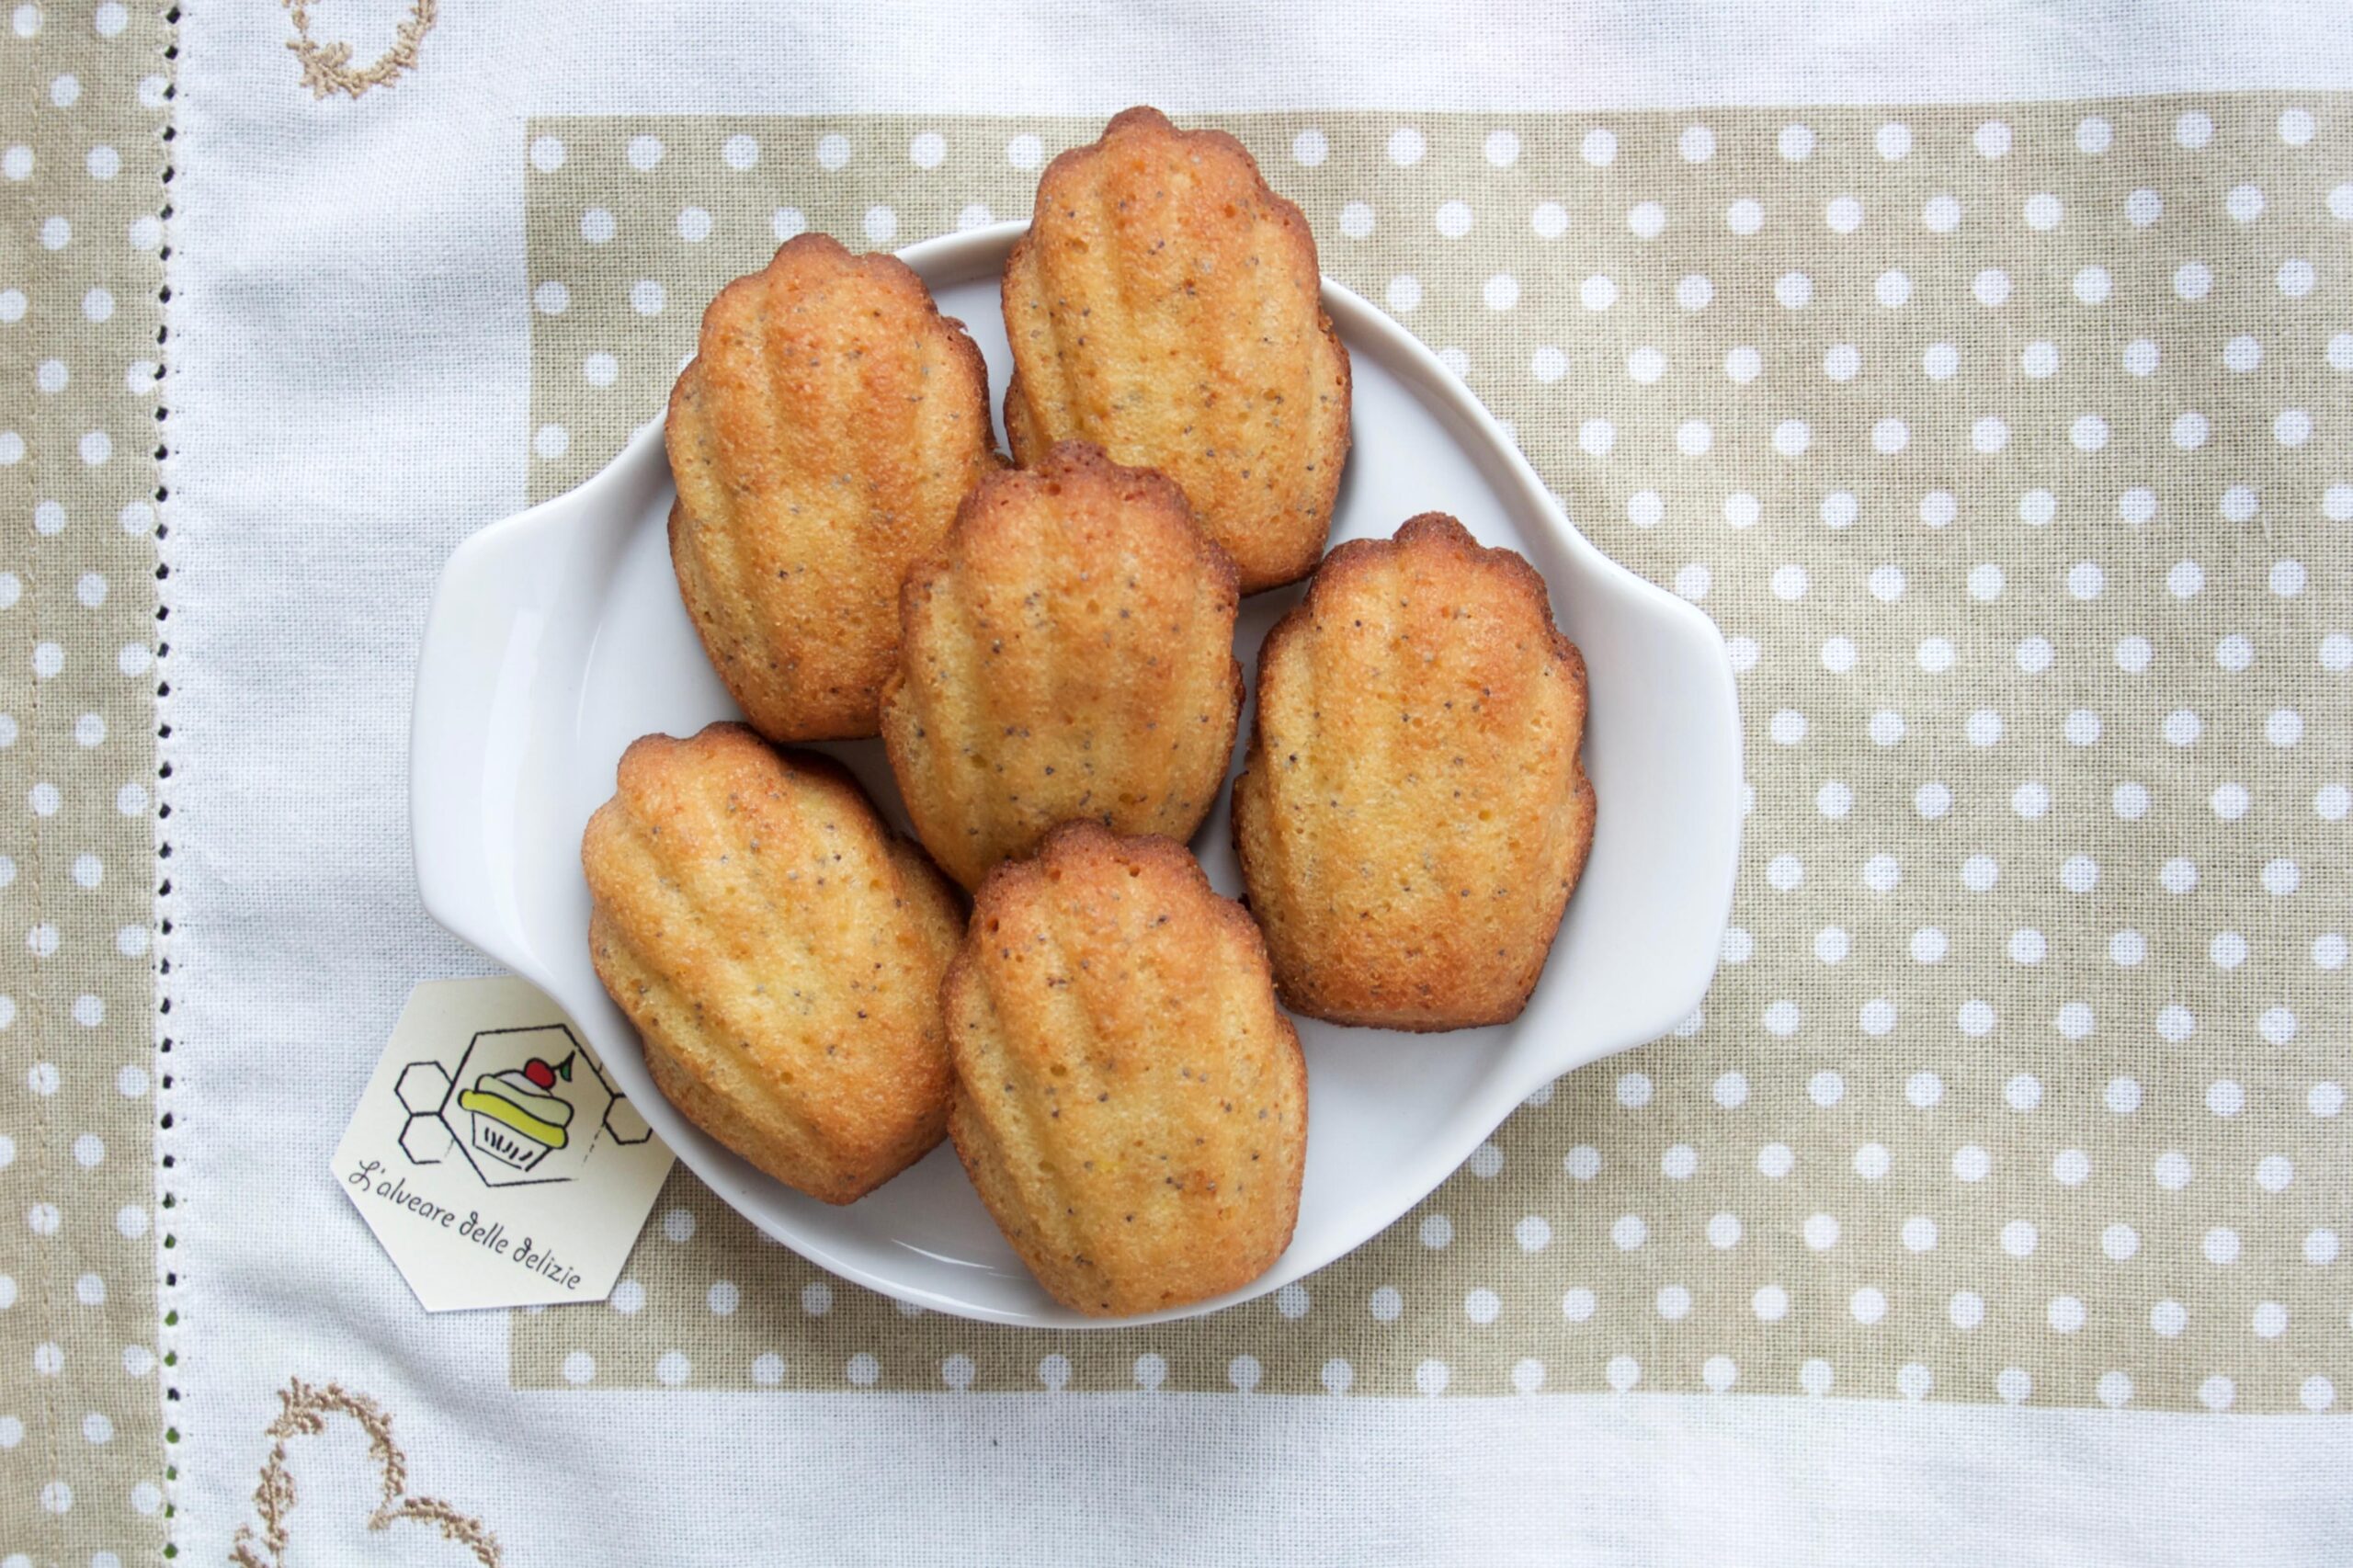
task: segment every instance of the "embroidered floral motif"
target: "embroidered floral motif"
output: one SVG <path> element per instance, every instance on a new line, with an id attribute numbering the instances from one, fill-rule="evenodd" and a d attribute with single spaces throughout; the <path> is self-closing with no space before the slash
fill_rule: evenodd
<path id="1" fill-rule="evenodd" d="M 483 1568 L 501 1568 L 504 1560 L 497 1541 L 482 1522 L 439 1499 L 410 1494 L 406 1490 L 407 1459 L 391 1436 L 391 1416 L 366 1395 L 353 1393 L 334 1383 L 316 1387 L 295 1378 L 280 1394 L 282 1412 L 265 1432 L 274 1442 L 253 1495 L 261 1528 L 240 1525 L 230 1556 L 236 1568 L 284 1568 L 296 1490 L 288 1463 L 290 1439 L 323 1434 L 329 1415 L 347 1416 L 366 1434 L 381 1479 L 381 1499 L 366 1522 L 369 1531 L 383 1531 L 397 1520 L 414 1520 L 436 1526 L 445 1538 L 470 1551 Z"/>
<path id="2" fill-rule="evenodd" d="M 337 41 L 322 44 L 311 33 L 309 0 L 284 0 L 296 37 L 286 45 L 301 63 L 301 82 L 320 100 L 340 92 L 357 99 L 371 87 L 392 85 L 401 74 L 416 67 L 418 44 L 438 20 L 438 0 L 413 0 L 409 16 L 397 28 L 392 44 L 370 64 L 356 70 L 351 65 L 353 51 L 349 42 Z"/>

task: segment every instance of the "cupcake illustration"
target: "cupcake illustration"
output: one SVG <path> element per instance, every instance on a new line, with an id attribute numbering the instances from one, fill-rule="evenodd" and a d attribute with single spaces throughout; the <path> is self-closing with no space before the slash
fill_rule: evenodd
<path id="1" fill-rule="evenodd" d="M 530 1058 L 520 1070 L 484 1074 L 459 1096 L 459 1108 L 471 1114 L 471 1142 L 477 1151 L 519 1171 L 529 1171 L 552 1151 L 565 1148 L 574 1108 L 559 1093 L 559 1083 L 571 1083 L 576 1051 L 554 1065 L 539 1057 Z"/>

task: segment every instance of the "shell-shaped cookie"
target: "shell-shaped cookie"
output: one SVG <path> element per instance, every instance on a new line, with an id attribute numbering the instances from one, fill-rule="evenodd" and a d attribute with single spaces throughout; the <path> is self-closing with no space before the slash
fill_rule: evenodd
<path id="1" fill-rule="evenodd" d="M 1553 625 L 1543 578 L 1514 551 L 1481 548 L 1455 518 L 1430 513 L 1407 521 L 1392 540 L 1354 540 L 1331 552 L 1303 599 L 1271 631 L 1261 650 L 1256 716 L 1233 801 L 1233 833 L 1252 909 L 1265 928 L 1282 998 L 1294 1011 L 1343 1023 L 1432 1031 L 1507 1021 L 1522 1011 L 1540 974 L 1592 843 L 1597 801 L 1580 763 L 1587 687 L 1581 653 Z"/>
<path id="2" fill-rule="evenodd" d="M 1093 441 L 1119 462 L 1156 468 L 1181 484 L 1205 530 L 1234 558 L 1245 595 L 1305 577 L 1323 552 L 1350 436 L 1350 373 L 1347 355 L 1322 308 L 1315 242 L 1301 211 L 1268 187 L 1247 150 L 1222 131 L 1179 131 L 1157 110 L 1135 108 L 1112 119 L 1098 142 L 1059 155 L 1041 176 L 1031 227 L 1007 258 L 1002 294 L 1016 371 L 1006 398 L 1006 425 L 1016 460 L 1027 465 L 1057 440 Z"/>
<path id="3" fill-rule="evenodd" d="M 1181 491 L 1154 472 L 1117 467 L 1089 445 L 1063 443 L 1033 469 L 993 474 L 968 497 L 942 550 L 912 567 L 904 591 L 901 667 L 883 689 L 881 727 L 891 763 L 919 837 L 944 869 L 971 889 L 1000 860 L 1029 854 L 1055 825 L 1086 817 L 1120 833 L 1188 838 L 1213 805 L 1233 749 L 1242 695 L 1242 671 L 1231 650 L 1239 597 L 1232 562 L 1196 528 Z"/>
<path id="4" fill-rule="evenodd" d="M 642 1036 L 647 1066 L 665 1096 L 706 1132 L 781 1182 L 828 1202 L 847 1203 L 883 1183 L 938 1143 L 944 1132 L 950 1077 L 938 1006 L 938 984 L 961 935 L 959 898 L 915 845 L 892 834 L 846 769 L 814 753 L 779 753 L 741 724 L 714 724 L 688 740 L 648 735 L 623 754 L 616 795 L 589 820 L 582 857 L 593 903 L 589 939 L 597 976 Z"/>
<path id="5" fill-rule="evenodd" d="M 1246 912 L 1215 893 L 1188 850 L 1166 838 L 1116 836 L 1091 822 L 1060 828 L 1033 859 L 1004 863 L 988 878 L 942 994 L 958 1084 L 949 1122 L 956 1148 L 986 1206 L 1016 1251 L 1055 1301 L 1088 1315 L 1131 1315 L 1175 1307 L 1238 1288 L 1265 1272 L 1288 1245 L 1296 1217 L 1306 1142 L 1306 1070 L 1293 1028 L 1275 1002 L 1263 945 Z"/>
<path id="6" fill-rule="evenodd" d="M 853 256 L 830 237 L 808 233 L 785 244 L 765 269 L 727 285 L 705 312 L 697 356 L 680 375 L 670 402 L 665 438 L 679 496 L 669 524 L 672 558 L 684 601 L 716 671 L 755 727 L 776 741 L 850 738 L 875 734 L 881 684 L 895 665 L 898 588 L 908 562 L 938 543 L 965 492 L 1002 461 L 992 445 L 984 362 L 960 322 L 942 316 L 916 274 L 888 255 Z"/>

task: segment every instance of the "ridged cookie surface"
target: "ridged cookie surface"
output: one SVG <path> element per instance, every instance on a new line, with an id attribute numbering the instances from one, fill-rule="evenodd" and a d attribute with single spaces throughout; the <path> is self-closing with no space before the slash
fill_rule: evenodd
<path id="1" fill-rule="evenodd" d="M 942 993 L 958 1084 L 949 1122 L 955 1145 L 984 1203 L 1017 1252 L 1054 1300 L 1088 1315 L 1131 1315 L 1170 1308 L 1236 1289 L 1265 1272 L 1288 1244 L 1296 1217 L 1306 1139 L 1305 1067 L 1293 1028 L 1274 1000 L 1263 944 L 1246 912 L 1215 893 L 1188 850 L 1166 838 L 1116 836 L 1091 822 L 1060 828 L 1033 859 L 1004 863 L 988 878 Z"/>
<path id="2" fill-rule="evenodd" d="M 942 550 L 912 566 L 904 592 L 901 667 L 883 689 L 881 730 L 893 771 L 919 836 L 943 868 L 971 889 L 1000 860 L 1027 854 L 1059 824 L 1086 817 L 1119 832 L 1188 838 L 1213 805 L 1232 755 L 1243 681 L 1231 647 L 1239 598 L 1232 562 L 1197 528 L 1181 491 L 1157 472 L 1114 466 L 1094 447 L 1069 442 L 1053 448 L 1034 469 L 993 474 L 968 497 Z"/>
<path id="3" fill-rule="evenodd" d="M 943 1134 L 950 1077 L 938 1006 L 938 983 L 962 932 L 957 896 L 915 846 L 891 833 L 844 768 L 813 753 L 779 753 L 741 724 L 714 724 L 689 740 L 648 735 L 623 754 L 616 796 L 594 814 L 584 835 L 583 862 L 593 901 L 590 943 L 597 976 L 642 1036 L 647 1065 L 665 1096 L 702 1130 L 779 1181 L 828 1202 L 847 1203 L 881 1185 L 938 1143 Z"/>
<path id="4" fill-rule="evenodd" d="M 1586 709 L 1586 677 L 1579 650 L 1554 628 L 1543 578 L 1514 551 L 1481 548 L 1455 518 L 1430 513 L 1407 521 L 1392 540 L 1352 540 L 1325 559 L 1305 598 L 1279 622 L 1261 648 L 1256 719 L 1234 792 L 1233 831 L 1251 906 L 1265 930 L 1284 1003 L 1296 1011 L 1340 1023 L 1434 1031 L 1511 1020 L 1527 1005 L 1593 840 L 1597 801 L 1579 757 Z"/>
<path id="5" fill-rule="evenodd" d="M 960 322 L 941 316 L 923 282 L 895 257 L 851 255 L 830 237 L 808 233 L 785 244 L 765 269 L 727 285 L 705 312 L 697 355 L 680 376 L 670 402 L 665 438 L 679 496 L 669 524 L 672 556 L 683 598 L 713 665 L 754 726 L 777 741 L 847 738 L 875 734 L 880 686 L 895 663 L 898 589 L 908 562 L 938 544 L 965 492 L 1001 463 L 993 445 L 983 360 Z"/>
<path id="6" fill-rule="evenodd" d="M 1042 175 L 1030 229 L 1007 257 L 1002 294 L 1016 371 L 1006 398 L 1006 424 L 1017 462 L 1030 463 L 1057 440 L 1087 439 L 1119 462 L 1156 468 L 1181 485 L 1205 530 L 1234 558 L 1245 595 L 1305 577 L 1323 551 L 1349 437 L 1350 377 L 1347 356 L 1322 309 L 1315 242 L 1302 213 L 1267 187 L 1248 151 L 1222 131 L 1179 132 L 1158 110 L 1135 108 L 1112 119 L 1098 142 L 1059 155 Z"/>

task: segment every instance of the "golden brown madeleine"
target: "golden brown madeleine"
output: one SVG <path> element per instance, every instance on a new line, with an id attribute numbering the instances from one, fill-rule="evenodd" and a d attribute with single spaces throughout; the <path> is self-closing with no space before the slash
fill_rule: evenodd
<path id="1" fill-rule="evenodd" d="M 1057 156 L 1041 177 L 1031 227 L 1007 256 L 1003 302 L 1015 365 L 1005 420 L 1016 460 L 1026 465 L 1063 438 L 1094 441 L 1116 461 L 1155 468 L 1181 484 L 1205 530 L 1236 561 L 1245 595 L 1297 580 L 1313 570 L 1324 546 L 1350 434 L 1349 359 L 1322 308 L 1314 238 L 1299 209 L 1272 191 L 1243 145 L 1221 131 L 1179 132 L 1158 110 L 1139 107 L 1112 119 L 1098 142 Z"/>
<path id="2" fill-rule="evenodd" d="M 1213 805 L 1233 747 L 1242 694 L 1242 671 L 1231 650 L 1239 597 L 1233 562 L 1196 528 L 1181 491 L 1155 472 L 1118 467 L 1089 445 L 1064 442 L 1031 470 L 993 474 L 968 497 L 942 550 L 912 566 L 903 595 L 902 663 L 882 691 L 882 739 L 918 835 L 943 869 L 972 889 L 997 861 L 1029 854 L 1053 826 L 1085 817 L 1119 831 L 1188 838 Z"/>
<path id="3" fill-rule="evenodd" d="M 1238 1288 L 1266 1272 L 1289 1244 L 1296 1217 L 1307 1136 L 1305 1066 L 1292 1026 L 1275 1003 L 1264 946 L 1247 913 L 1214 892 L 1187 848 L 1164 837 L 1118 837 L 1090 821 L 1059 828 L 1034 859 L 1002 863 L 988 878 L 942 991 L 957 1083 L 949 1128 L 980 1196 L 1017 1252 L 1055 1301 L 1088 1315 L 1130 1315 L 1175 1307 Z"/>
<path id="4" fill-rule="evenodd" d="M 647 735 L 622 756 L 617 794 L 591 817 L 582 853 L 593 905 L 589 937 L 596 970 L 608 993 L 639 1030 L 655 1084 L 691 1121 L 778 1180 L 830 1203 L 847 1203 L 881 1186 L 942 1138 L 950 1081 L 938 987 L 961 934 L 958 895 L 913 844 L 892 834 L 847 770 L 814 753 L 779 753 L 742 724 L 714 724 L 689 740 Z"/>
<path id="5" fill-rule="evenodd" d="M 670 402 L 665 438 L 679 496 L 669 524 L 673 561 L 686 607 L 722 679 L 756 728 L 777 741 L 848 738 L 875 734 L 880 686 L 895 664 L 898 589 L 908 562 L 938 544 L 965 492 L 1002 462 L 992 443 L 984 362 L 960 321 L 941 316 L 923 282 L 895 257 L 851 255 L 832 238 L 812 233 L 785 244 L 765 269 L 727 285 L 705 312 L 697 356 L 680 375 Z"/>
<path id="6" fill-rule="evenodd" d="M 1543 578 L 1516 552 L 1481 547 L 1453 517 L 1430 513 L 1409 520 L 1392 540 L 1352 540 L 1331 552 L 1303 599 L 1271 631 L 1261 650 L 1256 718 L 1233 801 L 1234 837 L 1252 909 L 1264 926 L 1284 1003 L 1295 1011 L 1337 1022 L 1433 1031 L 1508 1021 L 1519 1014 L 1533 989 L 1592 843 L 1597 800 L 1580 762 L 1587 686 L 1581 653 L 1553 625 Z"/>

